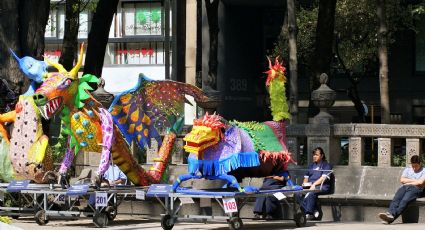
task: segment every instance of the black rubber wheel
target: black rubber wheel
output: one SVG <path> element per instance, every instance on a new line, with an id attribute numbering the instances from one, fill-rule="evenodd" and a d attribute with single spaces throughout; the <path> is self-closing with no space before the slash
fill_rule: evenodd
<path id="1" fill-rule="evenodd" d="M 20 216 L 18 215 L 11 215 L 10 217 L 13 219 L 17 220 Z"/>
<path id="2" fill-rule="evenodd" d="M 116 218 L 117 214 L 117 212 L 113 206 L 108 206 L 105 211 L 109 220 L 112 221 Z"/>
<path id="3" fill-rule="evenodd" d="M 230 218 L 228 222 L 229 226 L 229 229 L 232 230 L 238 230 L 243 229 L 243 223 L 241 218 L 237 217 L 233 217 L 231 218 Z"/>
<path id="4" fill-rule="evenodd" d="M 38 225 L 46 225 L 48 223 L 48 219 L 46 218 L 46 214 L 44 210 L 40 210 L 38 211 L 37 211 L 34 217 L 35 221 Z"/>
<path id="5" fill-rule="evenodd" d="M 320 209 L 316 210 L 315 210 L 313 215 L 313 219 L 318 221 L 322 220 L 323 214 L 322 210 Z"/>
<path id="6" fill-rule="evenodd" d="M 171 215 L 167 214 L 165 215 L 161 218 L 161 227 L 165 230 L 170 230 L 174 227 L 174 223 L 170 222 L 172 221 L 172 219 Z"/>
<path id="7" fill-rule="evenodd" d="M 93 217 L 93 222 L 97 227 L 102 228 L 106 227 L 108 224 L 109 220 L 107 214 L 108 213 L 102 212 L 97 212 Z"/>

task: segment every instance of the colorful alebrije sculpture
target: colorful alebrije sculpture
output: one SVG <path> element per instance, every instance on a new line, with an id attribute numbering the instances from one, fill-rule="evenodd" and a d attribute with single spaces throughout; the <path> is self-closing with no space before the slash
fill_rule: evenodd
<path id="1" fill-rule="evenodd" d="M 171 81 L 152 81 L 141 75 L 137 87 L 121 94 L 116 97 L 110 108 L 111 113 L 89 94 L 91 88 L 88 83 L 98 83 L 98 78 L 92 75 L 85 75 L 79 78 L 77 74 L 83 60 L 83 44 L 76 66 L 69 72 L 60 64 L 47 61 L 48 64 L 53 66 L 59 71 L 52 73 L 42 73 L 43 81 L 33 96 L 35 104 L 44 118 L 49 119 L 54 115 L 60 113 L 63 125 L 62 130 L 68 136 L 67 149 L 58 173 L 65 174 L 72 162 L 76 153 L 83 152 L 101 152 L 101 160 L 97 173 L 98 183 L 101 176 L 108 169 L 111 155 L 113 161 L 127 176 L 130 181 L 136 185 L 148 185 L 152 183 L 158 183 L 167 166 L 176 135 L 182 126 L 183 105 L 186 101 L 185 94 L 193 96 L 195 100 L 203 102 L 208 99 L 201 90 L 194 86 L 188 84 Z M 159 150 L 159 157 L 153 167 L 147 172 L 139 165 L 130 152 L 129 145 L 134 139 L 142 147 L 150 144 L 150 139 L 154 138 L 161 142 L 159 129 L 169 129 Z"/>
<path id="2" fill-rule="evenodd" d="M 51 153 L 46 150 L 48 143 L 48 137 L 43 133 L 40 113 L 34 103 L 32 96 L 25 96 L 21 95 L 14 111 L 3 114 L 0 114 L 0 179 L 5 182 L 9 182 L 15 179 L 27 179 L 35 181 L 37 183 L 47 183 L 48 178 L 44 176 L 48 172 L 53 169 L 53 162 Z M 14 127 L 9 141 L 9 134 L 5 126 L 6 123 L 13 123 Z"/>
<path id="3" fill-rule="evenodd" d="M 184 149 L 191 154 L 188 156 L 188 174 L 179 176 L 173 186 L 174 190 L 178 189 L 181 182 L 190 179 L 204 178 L 209 179 L 219 179 L 224 180 L 240 191 L 244 191 L 238 183 L 243 177 L 262 177 L 271 175 L 275 172 L 280 171 L 286 171 L 289 162 L 295 163 L 287 149 L 285 142 L 285 119 L 289 119 L 288 107 L 286 103 L 285 90 L 285 69 L 277 59 L 273 66 L 269 58 L 269 66 L 270 70 L 266 72 L 268 76 L 266 83 L 271 99 L 271 108 L 273 117 L 273 121 L 268 121 L 263 123 L 255 122 L 239 122 L 235 121 L 228 123 L 224 122 L 223 118 L 216 114 L 210 115 L 207 112 L 202 119 L 195 120 L 191 132 L 184 137 L 185 144 Z"/>

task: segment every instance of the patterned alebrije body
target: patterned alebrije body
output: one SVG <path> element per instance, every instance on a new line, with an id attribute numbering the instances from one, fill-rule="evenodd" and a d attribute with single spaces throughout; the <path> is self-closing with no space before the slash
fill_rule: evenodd
<path id="1" fill-rule="evenodd" d="M 168 127 L 171 127 L 178 117 L 183 116 L 184 107 L 184 103 L 187 102 L 185 95 L 190 95 L 194 97 L 196 101 L 207 101 L 208 99 L 199 88 L 188 84 L 172 81 L 151 81 L 141 74 L 139 77 L 138 85 L 134 88 L 117 96 L 111 106 L 110 110 L 115 122 L 122 132 L 129 144 L 132 140 L 136 140 L 139 146 L 150 146 L 150 139 L 155 138 L 160 145 L 161 143 L 161 138 L 158 132 Z"/>
<path id="2" fill-rule="evenodd" d="M 37 183 L 43 183 L 48 182 L 43 180 L 45 173 L 53 169 L 53 163 L 51 153 L 46 150 L 48 143 L 48 137 L 43 134 L 41 119 L 41 116 L 34 103 L 32 97 L 24 96 L 20 96 L 15 111 L 16 116 L 14 120 L 14 127 L 11 133 L 9 157 L 14 170 L 14 179 L 27 179 L 35 181 Z"/>
<path id="3" fill-rule="evenodd" d="M 78 78 L 77 73 L 82 61 L 83 46 L 80 48 L 80 55 L 77 64 L 69 73 L 58 63 L 48 62 L 58 69 L 59 73 L 46 73 L 47 78 L 34 94 L 35 102 L 46 119 L 50 118 L 55 114 L 61 112 L 64 133 L 69 135 L 68 148 L 60 169 L 60 173 L 66 172 L 76 154 L 89 151 L 102 153 L 97 175 L 101 176 L 109 166 L 109 158 L 111 153 L 113 162 L 127 175 L 128 179 L 136 185 L 148 185 L 157 181 L 139 165 L 130 152 L 129 145 L 134 139 L 142 147 L 150 144 L 150 138 L 156 138 L 160 142 L 159 130 L 169 127 L 182 115 L 185 99 L 184 94 L 189 94 L 197 100 L 206 98 L 200 89 L 190 85 L 171 81 L 150 81 L 141 76 L 137 87 L 121 94 L 116 97 L 112 104 L 111 113 L 107 112 L 100 103 L 91 96 L 89 90 L 93 90 L 88 83 L 99 83 L 97 77 L 88 74 Z M 164 154 L 161 158 L 168 160 L 172 147 L 166 146 Z M 151 171 L 162 175 L 164 167 L 157 165 L 160 169 Z"/>

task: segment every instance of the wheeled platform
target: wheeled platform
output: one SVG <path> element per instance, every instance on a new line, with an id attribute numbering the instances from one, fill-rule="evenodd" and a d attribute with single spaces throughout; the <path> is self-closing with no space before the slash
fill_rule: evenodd
<path id="1" fill-rule="evenodd" d="M 164 230 L 171 230 L 176 222 L 177 223 L 179 219 L 192 220 L 219 220 L 228 221 L 229 229 L 234 230 L 238 230 L 243 228 L 243 223 L 242 219 L 255 219 L 249 218 L 243 218 L 239 216 L 240 211 L 249 201 L 253 201 L 258 197 L 263 197 L 274 196 L 281 200 L 290 206 L 292 202 L 293 214 L 293 218 L 288 220 L 294 220 L 297 227 L 301 227 L 305 226 L 307 221 L 304 213 L 298 204 L 294 199 L 286 199 L 287 197 L 291 197 L 297 193 L 302 193 L 311 192 L 311 190 L 304 190 L 299 186 L 288 186 L 281 189 L 269 190 L 262 190 L 250 193 L 240 192 L 224 189 L 206 190 L 184 189 L 178 189 L 176 193 L 156 190 L 155 192 L 151 189 L 147 192 L 147 196 L 154 197 L 166 197 L 165 202 L 163 205 L 166 212 L 161 219 L 161 225 Z M 216 201 L 222 209 L 224 213 L 205 215 L 180 215 L 179 212 L 182 206 L 186 203 L 190 203 L 190 199 L 196 199 L 198 198 L 211 199 L 212 201 Z M 166 191 L 168 189 L 166 185 L 162 185 Z"/>
<path id="2" fill-rule="evenodd" d="M 97 190 L 86 185 L 75 185 L 67 189 L 58 188 L 52 189 L 22 190 L 21 194 L 30 194 L 35 197 L 34 204 L 37 210 L 34 215 L 36 223 L 40 225 L 44 225 L 48 223 L 50 219 L 78 219 L 84 217 L 93 217 L 93 223 L 98 227 L 106 227 L 110 221 L 114 220 L 118 212 L 118 206 L 125 197 L 136 194 L 136 190 L 143 190 L 147 189 L 143 187 L 127 186 L 120 186 L 104 188 Z M 86 208 L 81 208 L 81 203 L 87 203 Z"/>

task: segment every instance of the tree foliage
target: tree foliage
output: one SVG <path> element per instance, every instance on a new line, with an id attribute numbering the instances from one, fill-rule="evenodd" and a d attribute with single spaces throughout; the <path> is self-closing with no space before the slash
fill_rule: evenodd
<path id="1" fill-rule="evenodd" d="M 356 72 L 367 73 L 371 71 L 376 71 L 378 67 L 377 51 L 378 47 L 378 19 L 376 15 L 376 2 L 365 0 L 352 1 L 348 0 L 338 0 L 336 5 L 335 26 L 335 40 L 338 44 L 341 57 L 347 68 Z M 310 61 L 314 51 L 315 34 L 318 14 L 318 1 L 316 0 L 307 5 L 298 3 L 297 17 L 298 35 L 297 33 L 298 56 L 300 65 L 310 67 Z M 406 4 L 404 0 L 388 0 L 386 3 L 388 31 L 388 39 L 389 45 L 395 42 L 395 35 L 399 32 L 406 30 L 416 30 L 415 26 L 415 22 L 421 15 L 425 13 L 425 4 Z M 276 44 L 273 55 L 279 55 L 285 57 L 288 55 L 287 31 L 283 30 Z"/>

